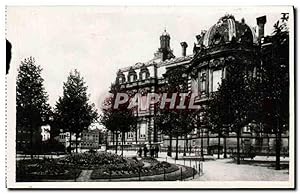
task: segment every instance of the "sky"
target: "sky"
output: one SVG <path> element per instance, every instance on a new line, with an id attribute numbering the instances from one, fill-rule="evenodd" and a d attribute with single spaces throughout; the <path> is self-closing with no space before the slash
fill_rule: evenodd
<path id="1" fill-rule="evenodd" d="M 218 19 L 226 14 L 233 14 L 236 20 L 244 19 L 249 26 L 256 27 L 256 18 L 264 15 L 268 16 L 265 28 L 265 35 L 271 34 L 274 23 L 280 18 L 282 12 L 288 12 L 286 7 L 248 7 L 244 8 L 236 7 L 167 7 L 112 7 L 90 6 L 29 6 L 25 7 L 13 6 L 7 6 L 7 33 L 6 37 L 13 44 L 11 67 L 17 69 L 23 59 L 33 56 L 36 62 L 43 68 L 42 75 L 45 88 L 49 96 L 49 105 L 54 106 L 59 96 L 62 96 L 63 86 L 71 70 L 78 69 L 86 82 L 90 96 L 90 100 L 99 109 L 102 101 L 107 94 L 111 84 L 115 79 L 118 68 L 130 66 L 140 62 L 146 62 L 153 58 L 153 54 L 159 48 L 159 37 L 165 28 L 171 37 L 170 43 L 176 57 L 181 55 L 181 49 L 180 42 L 188 42 L 187 54 L 192 54 L 193 45 L 196 40 L 195 36 L 202 30 L 206 30 L 218 21 Z"/>

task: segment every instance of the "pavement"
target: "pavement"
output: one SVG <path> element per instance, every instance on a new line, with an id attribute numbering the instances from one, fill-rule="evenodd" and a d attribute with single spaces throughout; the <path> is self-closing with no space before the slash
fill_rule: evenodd
<path id="1" fill-rule="evenodd" d="M 217 159 L 217 155 L 211 156 L 206 156 L 204 162 L 201 162 L 198 156 L 199 160 L 195 159 L 183 159 L 183 155 L 181 152 L 179 155 L 179 160 L 174 159 L 175 154 L 173 152 L 173 157 L 169 157 L 166 152 L 160 152 L 157 160 L 161 161 L 165 161 L 176 164 L 186 166 L 194 167 L 198 172 L 199 168 L 199 164 L 202 163 L 201 165 L 203 173 L 201 176 L 197 176 L 192 180 L 211 181 L 289 181 L 289 172 L 288 168 L 284 168 L 283 170 L 275 170 L 272 166 L 275 161 L 275 156 L 266 157 L 268 156 L 256 156 L 253 161 L 250 159 L 242 161 L 240 165 L 237 165 L 235 161 L 231 158 L 223 158 Z M 137 153 L 133 151 L 124 151 L 123 155 L 126 157 L 130 157 L 137 156 Z M 289 161 L 289 157 L 284 157 L 286 158 L 281 157 L 281 164 L 286 164 L 288 167 Z M 119 151 L 118 154 L 122 154 Z M 196 158 L 195 155 L 191 154 Z M 188 154 L 186 158 L 188 158 Z"/>

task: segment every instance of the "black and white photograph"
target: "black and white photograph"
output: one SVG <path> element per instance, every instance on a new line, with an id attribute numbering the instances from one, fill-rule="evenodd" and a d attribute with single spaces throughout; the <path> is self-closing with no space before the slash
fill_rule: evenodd
<path id="1" fill-rule="evenodd" d="M 294 6 L 286 6 L 218 7 L 192 6 L 6 6 L 6 82 L 7 188 L 148 188 L 224 189 L 228 188 L 245 189 L 293 189 L 295 185 L 295 139 L 294 58 Z"/>

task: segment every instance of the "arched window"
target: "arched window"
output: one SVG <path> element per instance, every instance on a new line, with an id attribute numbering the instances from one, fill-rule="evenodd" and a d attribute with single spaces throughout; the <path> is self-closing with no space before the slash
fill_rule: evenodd
<path id="1" fill-rule="evenodd" d="M 145 71 L 143 74 L 142 72 L 142 80 L 144 80 L 148 77 L 146 77 L 147 75 Z"/>
<path id="2" fill-rule="evenodd" d="M 128 80 L 129 82 L 133 82 L 136 81 L 137 77 L 137 75 L 134 69 L 131 67 L 128 73 Z"/>
<path id="3" fill-rule="evenodd" d="M 117 74 L 117 78 L 116 82 L 120 84 L 121 84 L 125 82 L 125 75 L 124 74 L 120 69 Z"/>
<path id="4" fill-rule="evenodd" d="M 119 77 L 119 83 L 123 83 L 123 78 L 121 77 Z"/>
<path id="5" fill-rule="evenodd" d="M 146 80 L 150 75 L 148 68 L 143 64 L 143 66 L 141 68 L 139 75 L 140 80 Z"/>
<path id="6" fill-rule="evenodd" d="M 129 83 L 130 82 L 134 82 L 135 80 L 135 76 L 134 75 L 130 75 Z"/>

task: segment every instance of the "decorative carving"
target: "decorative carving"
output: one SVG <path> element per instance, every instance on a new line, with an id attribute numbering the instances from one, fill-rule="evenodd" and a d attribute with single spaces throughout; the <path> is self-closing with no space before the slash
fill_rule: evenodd
<path id="1" fill-rule="evenodd" d="M 151 89 L 148 87 L 144 87 L 146 88 L 141 88 L 137 91 L 142 95 L 144 95 L 151 92 Z"/>
<path id="2" fill-rule="evenodd" d="M 198 76 L 198 70 L 194 67 L 193 67 L 190 73 L 190 77 L 194 79 L 196 79 Z"/>
<path id="3" fill-rule="evenodd" d="M 127 93 L 129 97 L 132 97 L 139 91 L 135 89 L 131 90 L 128 90 Z"/>

